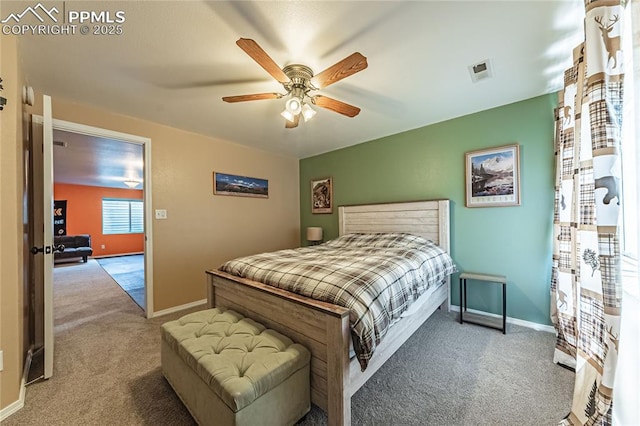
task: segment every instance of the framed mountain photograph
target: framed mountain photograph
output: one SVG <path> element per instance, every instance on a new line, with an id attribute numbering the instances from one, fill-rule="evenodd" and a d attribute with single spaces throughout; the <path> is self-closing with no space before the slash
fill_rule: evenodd
<path id="1" fill-rule="evenodd" d="M 268 198 L 269 192 L 268 180 L 264 179 L 221 173 L 213 172 L 213 193 L 216 195 L 227 195 L 260 198 Z"/>
<path id="2" fill-rule="evenodd" d="M 466 207 L 482 207 L 515 206 L 520 205 L 520 178 L 519 145 L 513 144 L 499 147 L 467 152 L 465 156 Z"/>

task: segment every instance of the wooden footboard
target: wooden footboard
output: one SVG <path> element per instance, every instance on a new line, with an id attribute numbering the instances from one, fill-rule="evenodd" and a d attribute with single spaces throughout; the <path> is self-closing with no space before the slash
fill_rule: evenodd
<path id="1" fill-rule="evenodd" d="M 350 338 L 349 323 L 349 309 L 311 299 L 283 290 L 253 281 L 233 276 L 220 271 L 207 271 L 208 283 L 208 302 L 210 307 L 217 307 L 234 310 L 263 324 L 285 335 L 308 348 L 311 353 L 311 401 L 327 413 L 330 425 L 350 425 L 349 360 L 348 354 Z"/>

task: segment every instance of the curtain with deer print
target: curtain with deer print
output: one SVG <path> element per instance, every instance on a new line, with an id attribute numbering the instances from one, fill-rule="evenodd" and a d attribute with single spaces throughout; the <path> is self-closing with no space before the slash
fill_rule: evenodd
<path id="1" fill-rule="evenodd" d="M 618 224 L 620 205 L 620 147 L 623 87 L 624 78 L 620 45 L 623 9 L 619 0 L 585 0 L 585 41 L 574 50 L 574 65 L 565 72 L 565 86 L 560 96 L 556 117 L 556 189 L 554 223 L 554 247 L 551 286 L 551 314 L 557 333 L 554 361 L 574 368 L 576 373 L 571 413 L 560 423 L 566 425 L 610 425 L 613 400 L 613 384 L 617 362 L 621 299 L 621 259 Z"/>

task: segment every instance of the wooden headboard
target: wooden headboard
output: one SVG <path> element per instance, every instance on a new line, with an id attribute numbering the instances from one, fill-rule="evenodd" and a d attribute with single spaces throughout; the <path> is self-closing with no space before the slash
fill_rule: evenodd
<path id="1" fill-rule="evenodd" d="M 339 219 L 339 235 L 351 233 L 403 232 L 424 237 L 431 240 L 450 253 L 450 225 L 449 200 L 431 200 L 429 201 L 421 201 L 394 203 L 346 206 L 338 207 Z"/>

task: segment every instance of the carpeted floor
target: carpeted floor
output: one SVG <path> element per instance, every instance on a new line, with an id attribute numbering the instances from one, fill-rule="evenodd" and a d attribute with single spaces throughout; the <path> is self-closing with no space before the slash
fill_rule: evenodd
<path id="1" fill-rule="evenodd" d="M 554 335 L 509 325 L 508 334 L 470 324 L 458 325 L 453 314 L 437 312 L 416 333 L 352 399 L 352 424 L 361 425 L 552 425 L 566 415 L 570 408 L 574 374 L 552 363 Z M 185 311 L 150 320 L 144 318 L 139 308 L 116 285 L 94 259 L 85 264 L 71 268 L 55 268 L 54 306 L 56 340 L 54 378 L 28 386 L 24 408 L 4 421 L 3 426 L 26 425 L 194 425 L 193 421 L 162 375 L 160 368 L 160 325 L 190 311 Z M 326 425 L 326 416 L 315 406 L 299 425 Z"/>
<path id="2" fill-rule="evenodd" d="M 133 300 L 139 306 L 144 310 L 145 308 L 145 295 L 144 254 L 131 255 L 101 258 L 97 259 L 98 262 L 102 267 Z"/>

